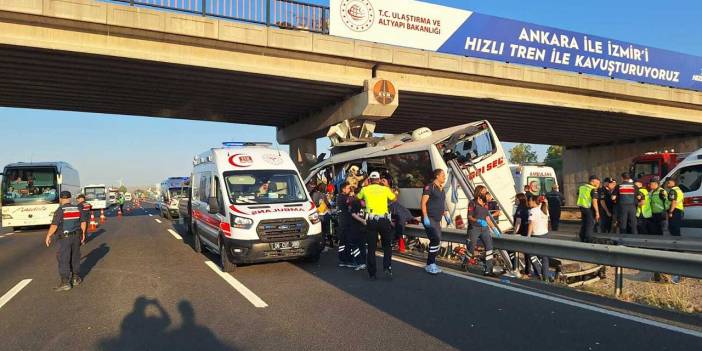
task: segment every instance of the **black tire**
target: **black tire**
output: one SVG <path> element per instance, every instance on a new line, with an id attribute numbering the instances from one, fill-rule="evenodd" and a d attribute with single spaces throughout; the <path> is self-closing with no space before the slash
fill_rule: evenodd
<path id="1" fill-rule="evenodd" d="M 202 244 L 200 240 L 199 234 L 197 232 L 197 228 L 193 228 L 193 237 L 194 235 L 193 244 L 193 248 L 196 253 L 202 253 Z"/>
<path id="2" fill-rule="evenodd" d="M 222 271 L 225 272 L 231 272 L 235 270 L 236 266 L 236 264 L 232 263 L 229 256 L 228 250 L 226 250 L 226 246 L 223 244 L 221 238 L 220 240 L 219 251 L 221 262 Z"/>

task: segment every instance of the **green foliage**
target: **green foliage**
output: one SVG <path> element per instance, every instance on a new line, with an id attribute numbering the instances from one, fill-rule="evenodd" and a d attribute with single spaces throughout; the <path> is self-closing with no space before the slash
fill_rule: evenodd
<path id="1" fill-rule="evenodd" d="M 522 164 L 533 163 L 537 162 L 537 156 L 536 152 L 531 149 L 531 145 L 525 144 L 516 144 L 509 152 L 509 159 L 511 163 L 516 164 Z"/>
<path id="2" fill-rule="evenodd" d="M 127 187 L 123 185 L 119 187 L 119 192 L 122 193 L 126 193 L 127 191 Z"/>
<path id="3" fill-rule="evenodd" d="M 562 157 L 563 153 L 563 146 L 552 145 L 547 149 L 547 154 L 544 160 L 545 165 L 551 167 L 555 170 L 557 174 L 561 174 L 563 167 L 563 161 Z"/>

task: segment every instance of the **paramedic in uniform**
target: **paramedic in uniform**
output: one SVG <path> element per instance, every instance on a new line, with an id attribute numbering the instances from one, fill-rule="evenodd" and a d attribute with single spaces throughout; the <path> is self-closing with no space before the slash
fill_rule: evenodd
<path id="1" fill-rule="evenodd" d="M 384 257 L 383 262 L 384 272 L 387 278 L 392 278 L 392 267 L 391 269 L 393 231 L 389 212 L 388 201 L 395 201 L 397 197 L 389 187 L 380 184 L 380 175 L 376 170 L 369 175 L 370 183 L 368 186 L 363 187 L 357 195 L 357 199 L 365 201 L 367 221 L 367 243 L 368 247 L 367 258 L 367 267 L 369 275 L 372 281 L 376 278 L 376 261 L 375 254 L 377 243 L 378 234 L 380 234 Z"/>
<path id="2" fill-rule="evenodd" d="M 446 179 L 446 172 L 440 168 L 433 171 L 434 177 L 432 182 L 424 187 L 421 199 L 422 221 L 429 239 L 429 250 L 425 272 L 432 274 L 438 274 L 442 272 L 436 264 L 436 257 L 439 253 L 441 242 L 441 219 L 446 211 L 445 207 L 446 203 L 445 194 L 443 189 Z"/>
<path id="3" fill-rule="evenodd" d="M 487 205 L 487 190 L 484 186 L 480 185 L 475 187 L 475 198 L 469 203 L 468 210 L 468 223 L 469 221 L 467 247 L 469 260 L 473 262 L 475 254 L 475 249 L 478 239 L 482 240 L 485 250 L 485 266 L 484 275 L 491 276 L 495 276 L 493 272 L 493 244 L 491 235 L 491 231 L 496 232 L 495 223 L 492 222 Z"/>
<path id="4" fill-rule="evenodd" d="M 87 220 L 78 206 L 70 205 L 71 193 L 63 190 L 60 194 L 60 205 L 55 212 L 49 229 L 45 239 L 45 243 L 47 247 L 51 244 L 52 236 L 56 235 L 58 267 L 61 284 L 53 291 L 67 291 L 81 283 L 81 278 L 79 277 L 80 253 L 80 247 L 83 241 L 82 233 L 86 230 L 86 224 Z"/>

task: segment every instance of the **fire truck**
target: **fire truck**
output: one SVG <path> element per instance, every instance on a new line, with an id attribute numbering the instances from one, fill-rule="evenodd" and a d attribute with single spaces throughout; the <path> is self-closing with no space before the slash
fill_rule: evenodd
<path id="1" fill-rule="evenodd" d="M 646 187 L 653 176 L 657 176 L 662 179 L 671 170 L 677 166 L 689 153 L 677 153 L 673 150 L 666 150 L 662 152 L 648 152 L 634 158 L 630 170 L 631 175 L 635 179 L 641 179 Z"/>

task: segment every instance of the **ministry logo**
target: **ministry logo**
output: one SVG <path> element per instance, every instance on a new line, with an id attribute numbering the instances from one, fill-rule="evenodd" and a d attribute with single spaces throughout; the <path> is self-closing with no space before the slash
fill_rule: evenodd
<path id="1" fill-rule="evenodd" d="M 348 28 L 356 32 L 363 32 L 369 29 L 373 25 L 375 14 L 373 7 L 369 0 L 343 0 L 340 5 L 341 19 Z"/>

